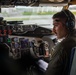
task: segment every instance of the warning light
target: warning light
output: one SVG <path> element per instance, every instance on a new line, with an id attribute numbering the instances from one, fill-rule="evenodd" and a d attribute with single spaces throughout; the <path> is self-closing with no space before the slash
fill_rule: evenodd
<path id="1" fill-rule="evenodd" d="M 11 43 L 11 39 L 9 37 L 7 40 L 8 43 Z"/>

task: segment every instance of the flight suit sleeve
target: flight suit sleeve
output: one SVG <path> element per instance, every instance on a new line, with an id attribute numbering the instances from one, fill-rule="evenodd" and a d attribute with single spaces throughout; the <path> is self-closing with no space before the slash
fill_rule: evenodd
<path id="1" fill-rule="evenodd" d="M 61 47 L 60 47 L 56 48 L 55 52 L 56 51 L 53 55 L 50 61 L 47 69 L 45 73 L 45 75 L 62 75 L 64 67 L 65 63 L 64 65 L 65 61 L 63 60 L 66 59 L 66 53 L 64 52 L 63 54 L 62 50 L 63 52 L 63 48 Z"/>

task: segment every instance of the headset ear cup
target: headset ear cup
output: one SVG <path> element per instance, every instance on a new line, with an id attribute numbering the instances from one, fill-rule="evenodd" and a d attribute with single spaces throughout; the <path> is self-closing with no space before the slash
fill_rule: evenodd
<path id="1" fill-rule="evenodd" d="M 72 29 L 74 29 L 75 25 L 75 23 L 72 19 L 71 24 L 72 22 L 71 26 L 72 24 Z"/>
<path id="2" fill-rule="evenodd" d="M 63 10 L 63 11 L 67 18 L 66 22 L 66 26 L 70 32 L 71 31 L 75 28 L 75 21 L 73 17 L 72 13 L 67 10 Z"/>
<path id="3" fill-rule="evenodd" d="M 70 31 L 74 29 L 75 23 L 73 20 L 70 19 L 66 22 L 66 26 L 69 30 Z"/>
<path id="4" fill-rule="evenodd" d="M 68 20 L 66 23 L 66 27 L 70 27 L 69 26 L 68 22 L 69 24 Z"/>

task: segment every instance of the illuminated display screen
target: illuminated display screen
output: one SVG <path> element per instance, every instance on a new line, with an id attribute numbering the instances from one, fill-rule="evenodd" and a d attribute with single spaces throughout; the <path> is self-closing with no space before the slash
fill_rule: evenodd
<path id="1" fill-rule="evenodd" d="M 16 48 L 16 49 L 20 47 L 19 43 L 18 42 L 14 42 L 13 44 L 12 42 L 12 48 Z"/>
<path id="2" fill-rule="evenodd" d="M 20 43 L 22 50 L 24 48 L 28 48 L 29 46 L 29 40 L 28 39 L 20 38 L 19 41 L 20 39 Z"/>
<path id="3" fill-rule="evenodd" d="M 14 42 L 18 42 L 18 37 L 14 37 Z"/>
<path id="4" fill-rule="evenodd" d="M 13 37 L 15 38 L 11 38 L 12 48 L 17 48 L 15 49 L 19 48 L 19 46 L 18 37 Z M 9 39 L 8 41 L 10 41 Z"/>
<path id="5" fill-rule="evenodd" d="M 3 42 L 3 38 L 1 36 L 0 38 L 0 43 L 2 43 Z"/>
<path id="6" fill-rule="evenodd" d="M 10 43 L 11 43 L 11 39 L 9 38 L 7 38 L 7 42 Z"/>
<path id="7" fill-rule="evenodd" d="M 19 43 L 17 43 L 19 42 L 15 43 L 15 48 L 19 48 Z"/>

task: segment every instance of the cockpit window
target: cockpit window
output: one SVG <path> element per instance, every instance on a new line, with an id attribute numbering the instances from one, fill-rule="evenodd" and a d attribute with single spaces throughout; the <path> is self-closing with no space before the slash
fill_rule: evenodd
<path id="1" fill-rule="evenodd" d="M 25 6 L 27 7 L 21 6 L 16 6 L 13 8 L 14 7 L 6 8 L 1 8 L 1 12 L 0 15 L 5 19 L 3 20 L 12 21 L 23 21 L 24 25 L 35 24 L 40 25 L 38 26 L 42 26 L 48 28 L 52 28 L 52 15 L 61 10 L 62 10 L 62 7 L 52 7 L 54 6 L 46 7 L 33 7 L 27 6 L 29 7 Z"/>
<path id="2" fill-rule="evenodd" d="M 75 15 L 75 19 L 76 17 L 76 5 L 70 5 L 68 9 Z M 75 27 L 76 29 L 76 24 Z"/>
<path id="3" fill-rule="evenodd" d="M 68 9 L 73 12 L 74 15 L 76 15 L 76 5 L 70 5 Z"/>

